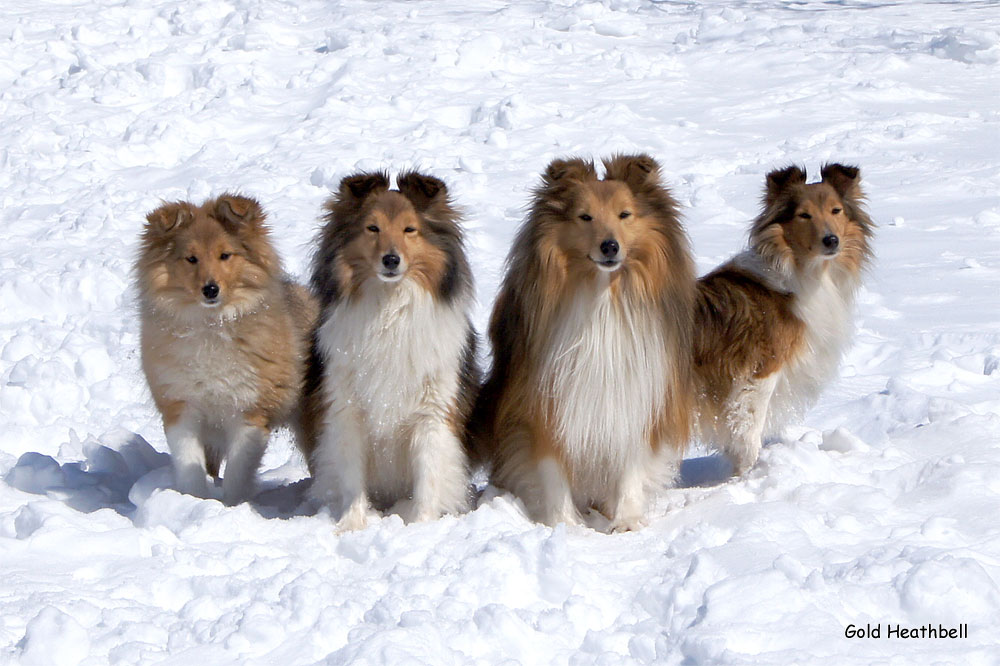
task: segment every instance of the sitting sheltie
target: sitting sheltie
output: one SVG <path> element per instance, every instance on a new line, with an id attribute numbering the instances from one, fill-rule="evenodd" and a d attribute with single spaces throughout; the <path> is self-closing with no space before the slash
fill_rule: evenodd
<path id="1" fill-rule="evenodd" d="M 398 190 L 392 190 L 386 173 L 359 173 L 342 179 L 337 192 L 325 205 L 327 212 L 313 266 L 312 285 L 321 299 L 320 321 L 314 341 L 308 386 L 307 427 L 316 448 L 307 452 L 313 476 L 312 500 L 339 515 L 338 529 L 364 528 L 370 507 L 388 508 L 395 504 L 406 522 L 432 519 L 468 508 L 468 468 L 465 446 L 467 422 L 478 384 L 475 360 L 475 336 L 468 314 L 473 298 L 472 277 L 464 251 L 458 213 L 442 180 L 411 171 L 398 176 Z"/>
<path id="2" fill-rule="evenodd" d="M 791 416 L 811 403 L 834 373 L 851 336 L 854 299 L 864 270 L 872 258 L 873 223 L 864 209 L 858 168 L 830 163 L 821 169 L 822 183 L 806 184 L 806 172 L 794 166 L 768 173 L 762 211 L 751 226 L 749 248 L 698 281 L 696 304 L 694 357 L 697 376 L 701 382 L 700 427 L 703 438 L 718 445 L 732 462 L 735 474 L 742 474 L 757 461 L 763 435 L 773 433 Z"/>
<path id="3" fill-rule="evenodd" d="M 310 333 L 319 307 L 306 289 L 291 282 L 283 273 L 265 225 L 265 215 L 258 201 L 227 193 L 198 206 L 185 202 L 167 203 L 148 214 L 136 268 L 140 298 L 142 364 L 156 405 L 162 416 L 178 491 L 208 497 L 206 472 L 217 478 L 222 460 L 226 461 L 222 500 L 231 505 L 252 497 L 256 472 L 272 428 L 283 423 L 297 428 Z"/>
<path id="4" fill-rule="evenodd" d="M 516 235 L 490 323 L 494 365 L 479 397 L 476 420 L 484 451 L 492 461 L 494 482 L 522 499 L 531 518 L 548 524 L 581 522 L 581 513 L 596 508 L 609 519 L 611 531 L 636 529 L 644 524 L 649 488 L 672 480 L 689 433 L 691 402 L 690 346 L 695 276 L 687 238 L 680 224 L 674 200 L 660 181 L 658 164 L 646 154 L 606 159 L 604 179 L 599 179 L 592 163 L 581 159 L 555 160 L 546 169 L 526 221 Z"/>

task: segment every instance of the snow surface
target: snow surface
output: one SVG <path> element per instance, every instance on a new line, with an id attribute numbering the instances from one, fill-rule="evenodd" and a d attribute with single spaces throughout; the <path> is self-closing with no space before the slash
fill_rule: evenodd
<path id="1" fill-rule="evenodd" d="M 1000 111 L 1000 7 L 997 3 L 870 0 L 589 2 L 229 0 L 6 0 L 0 14 L 0 662 L 28 664 L 600 663 L 727 664 L 1000 664 Z M 260 198 L 268 211 L 289 269 L 304 274 L 322 201 L 339 178 L 356 169 L 421 167 L 446 180 L 468 213 L 470 249 L 478 285 L 477 328 L 483 330 L 510 240 L 541 168 L 554 156 L 639 150 L 655 154 L 684 209 L 700 270 L 707 270 L 741 248 L 767 170 L 796 161 L 815 173 L 825 159 L 859 163 L 877 223 L 877 262 L 860 297 L 857 340 L 834 383 L 804 420 L 767 448 L 746 478 L 728 480 L 725 462 L 696 445 L 684 466 L 684 488 L 661 491 L 645 531 L 619 535 L 530 524 L 513 500 L 490 489 L 470 514 L 407 527 L 392 515 L 357 533 L 335 536 L 328 516 L 302 512 L 305 466 L 284 432 L 275 437 L 264 462 L 263 491 L 253 504 L 232 508 L 172 492 L 163 432 L 139 368 L 137 322 L 130 270 L 143 217 L 162 199 L 201 199 L 232 188 Z M 849 624 L 969 624 L 968 639 L 848 639 L 843 632 Z"/>

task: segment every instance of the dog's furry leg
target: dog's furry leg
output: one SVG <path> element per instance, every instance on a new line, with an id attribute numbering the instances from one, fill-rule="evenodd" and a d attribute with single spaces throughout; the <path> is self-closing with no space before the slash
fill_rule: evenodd
<path id="1" fill-rule="evenodd" d="M 763 432 L 767 419 L 770 401 L 777 383 L 778 372 L 763 378 L 755 378 L 735 388 L 727 406 L 727 419 L 731 434 L 724 450 L 733 466 L 735 475 L 741 475 L 751 468 L 757 461 L 762 442 Z"/>
<path id="2" fill-rule="evenodd" d="M 535 507 L 529 507 L 535 519 L 550 526 L 554 526 L 559 523 L 565 523 L 569 525 L 581 525 L 581 519 L 575 506 L 569 481 L 559 461 L 551 456 L 546 456 L 536 463 L 536 473 L 538 477 L 538 495 Z"/>
<path id="3" fill-rule="evenodd" d="M 365 474 L 369 445 L 361 425 L 360 414 L 353 408 L 349 406 L 328 409 L 313 457 L 314 480 L 309 492 L 311 500 L 320 506 L 328 506 L 339 515 L 337 529 L 344 531 L 363 529 L 367 524 L 368 503 Z"/>
<path id="4" fill-rule="evenodd" d="M 223 479 L 223 502 L 231 506 L 247 500 L 253 496 L 256 484 L 256 475 L 267 444 L 269 433 L 265 427 L 242 422 L 227 428 L 228 448 L 227 446 L 225 475 Z"/>
<path id="5" fill-rule="evenodd" d="M 648 475 L 648 466 L 653 462 L 646 460 L 632 462 L 626 466 L 616 488 L 615 505 L 611 516 L 610 531 L 615 532 L 631 531 L 640 529 L 647 524 L 645 516 L 646 506 L 646 482 Z"/>
<path id="6" fill-rule="evenodd" d="M 460 513 L 468 508 L 467 463 L 462 443 L 445 421 L 435 417 L 420 419 L 413 429 L 411 458 L 413 467 L 413 499 L 408 515 L 403 516 L 407 522 L 433 520 L 445 513 Z"/>
<path id="7" fill-rule="evenodd" d="M 199 430 L 196 416 L 182 407 L 178 418 L 165 425 L 165 432 L 174 473 L 175 488 L 180 492 L 203 498 L 209 497 L 206 473 L 206 459 L 204 447 L 198 436 Z"/>

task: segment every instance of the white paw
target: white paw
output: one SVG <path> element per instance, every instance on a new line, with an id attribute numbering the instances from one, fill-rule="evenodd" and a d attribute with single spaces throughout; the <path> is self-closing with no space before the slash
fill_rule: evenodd
<path id="1" fill-rule="evenodd" d="M 360 530 L 365 528 L 368 523 L 368 503 L 363 499 L 359 499 L 352 503 L 337 522 L 336 529 L 339 532 L 344 532 Z"/>
<path id="2" fill-rule="evenodd" d="M 201 498 L 210 498 L 208 488 L 206 471 L 200 468 L 196 465 L 187 465 L 183 467 L 175 466 L 174 471 L 175 488 L 179 492 Z"/>
<path id="3" fill-rule="evenodd" d="M 560 511 L 550 511 L 539 521 L 546 525 L 553 527 L 563 522 L 566 526 L 576 526 L 584 524 L 576 510 L 564 510 Z"/>
<path id="4" fill-rule="evenodd" d="M 738 477 L 742 476 L 754 466 L 759 456 L 755 452 L 751 454 L 730 455 L 729 458 L 733 471 L 733 476 Z"/>
<path id="5" fill-rule="evenodd" d="M 609 524 L 609 533 L 617 533 L 633 531 L 637 531 L 648 526 L 648 521 L 643 515 L 633 515 L 631 516 L 625 516 L 617 517 Z"/>
<path id="6" fill-rule="evenodd" d="M 227 485 L 226 479 L 223 479 L 223 503 L 228 506 L 235 506 L 250 499 L 253 495 L 253 484 L 245 484 L 231 483 Z"/>

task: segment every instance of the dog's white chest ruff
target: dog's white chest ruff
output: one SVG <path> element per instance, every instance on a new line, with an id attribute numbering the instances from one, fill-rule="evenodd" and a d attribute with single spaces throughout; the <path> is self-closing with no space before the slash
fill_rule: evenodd
<path id="1" fill-rule="evenodd" d="M 460 307 L 438 304 L 428 292 L 408 280 L 393 285 L 369 284 L 358 300 L 341 302 L 331 312 L 319 331 L 319 343 L 327 364 L 327 395 L 333 400 L 335 409 L 345 407 L 348 402 L 359 411 L 376 443 L 398 439 L 401 430 L 424 410 L 443 410 L 452 405 L 458 389 L 458 380 L 467 334 L 465 317 Z"/>
<path id="2" fill-rule="evenodd" d="M 554 431 L 571 460 L 587 466 L 598 465 L 620 468 L 648 445 L 649 431 L 663 408 L 669 367 L 662 330 L 655 308 L 613 299 L 609 288 L 595 290 L 580 290 L 571 302 L 564 305 L 544 355 L 540 373 L 541 388 L 551 403 Z"/>
<path id="3" fill-rule="evenodd" d="M 224 324 L 178 332 L 172 344 L 162 353 L 171 358 L 169 362 L 156 364 L 167 396 L 202 406 L 209 409 L 241 411 L 253 405 L 257 401 L 259 380 L 253 367 L 244 356 L 229 327 Z"/>
<path id="4" fill-rule="evenodd" d="M 812 404 L 826 384 L 836 375 L 841 358 L 852 337 L 853 329 L 853 305 L 855 286 L 848 276 L 836 276 L 827 271 L 813 284 L 797 291 L 793 307 L 797 316 L 805 323 L 803 352 L 783 370 L 772 404 L 773 422 L 777 422 L 791 417 Z"/>

